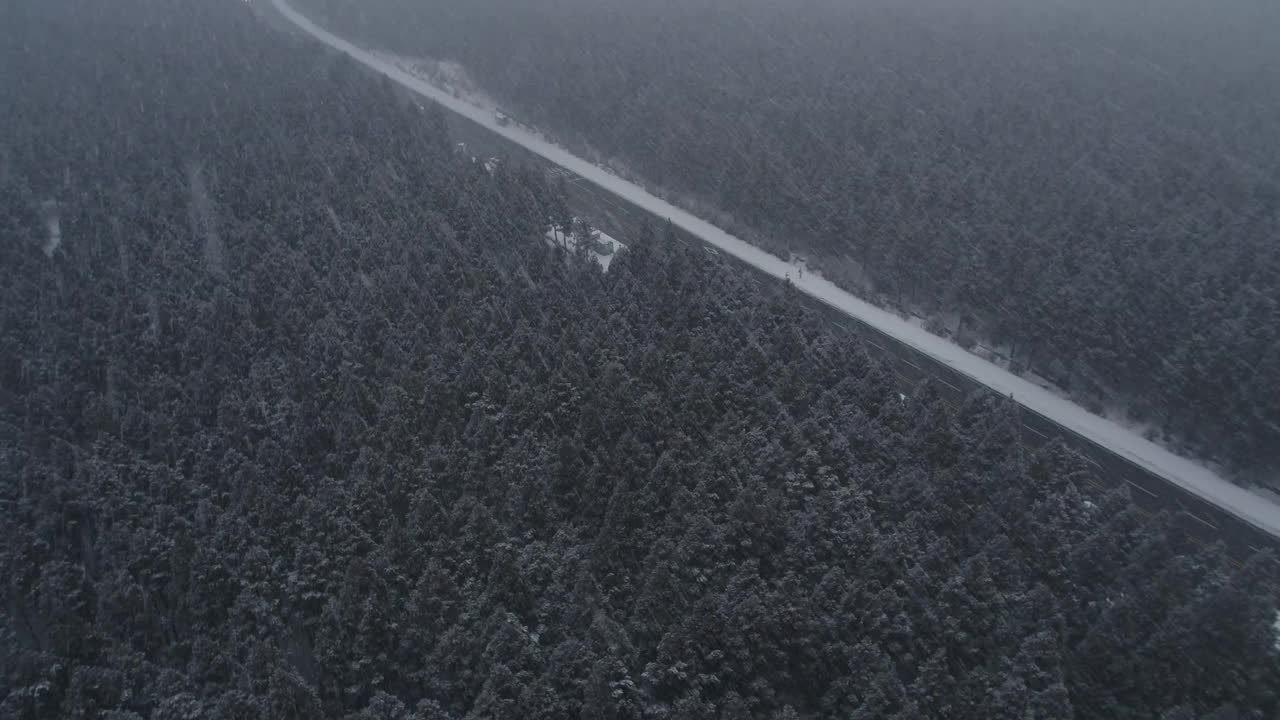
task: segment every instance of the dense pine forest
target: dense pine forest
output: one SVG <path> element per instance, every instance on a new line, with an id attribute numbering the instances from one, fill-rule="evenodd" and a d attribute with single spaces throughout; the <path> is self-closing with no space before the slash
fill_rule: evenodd
<path id="1" fill-rule="evenodd" d="M 1090 407 L 1151 426 L 1150 434 L 1183 451 L 1220 462 L 1241 478 L 1280 480 L 1280 200 L 1280 4 L 1265 0 L 681 0 L 293 0 L 294 4 L 348 35 L 407 54 L 456 61 L 515 115 L 783 257 L 799 252 L 835 282 L 882 304 L 927 316 L 931 329 L 963 343 L 997 347 L 1016 370 L 1031 369 Z"/>
<path id="2" fill-rule="evenodd" d="M 0 492 L 0 716 L 8 718 L 697 719 L 887 718 L 1266 720 L 1280 716 L 1280 653 L 1274 628 L 1278 593 L 1266 556 L 1235 564 L 1218 548 L 1193 547 L 1166 517 L 1143 516 L 1123 493 L 1085 494 L 1090 466 L 1059 446 L 1025 450 L 1015 406 L 983 395 L 951 408 L 924 384 L 904 398 L 861 347 L 800 307 L 787 286 L 765 288 L 653 229 L 603 271 L 586 257 L 546 245 L 541 235 L 565 202 L 541 176 L 504 164 L 489 168 L 455 152 L 436 108 L 420 109 L 348 62 L 267 28 L 243 2 L 199 0 L 19 0 L 0 10 Z"/>

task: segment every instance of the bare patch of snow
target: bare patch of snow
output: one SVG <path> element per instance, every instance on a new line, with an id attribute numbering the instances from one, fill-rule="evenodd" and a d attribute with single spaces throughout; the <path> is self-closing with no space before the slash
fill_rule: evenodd
<path id="1" fill-rule="evenodd" d="M 62 240 L 62 235 L 59 218 L 55 217 L 47 221 L 47 238 L 43 250 L 47 257 L 51 258 L 55 251 L 61 246 Z"/>
<path id="2" fill-rule="evenodd" d="M 1275 645 L 1277 652 L 1280 652 L 1280 612 L 1278 612 L 1276 618 L 1275 622 L 1273 626 L 1275 633 Z"/>
<path id="3" fill-rule="evenodd" d="M 1027 370 L 1022 373 L 1022 377 L 1035 384 L 1043 388 L 1064 396 L 1066 395 L 1065 391 L 1055 383 L 1033 371 Z M 1007 367 L 1007 362 L 1002 365 Z"/>
<path id="4" fill-rule="evenodd" d="M 63 239 L 60 221 L 60 213 L 57 202 L 53 200 L 48 200 L 41 204 L 41 211 L 46 227 L 46 238 L 42 249 L 47 258 L 51 258 L 61 245 Z"/>
<path id="5" fill-rule="evenodd" d="M 1257 493 L 1271 502 L 1280 505 L 1280 490 L 1266 485 L 1257 485 L 1252 488 Z"/>
<path id="6" fill-rule="evenodd" d="M 0 144 L 0 182 L 11 182 L 13 178 L 12 163 L 10 151 L 8 145 L 4 144 Z"/>
<path id="7" fill-rule="evenodd" d="M 626 246 L 607 234 L 597 230 L 592 230 L 591 246 L 587 251 L 606 273 L 613 260 Z M 553 225 L 546 232 L 544 236 L 549 245 L 572 251 L 576 249 L 583 240 L 579 231 L 566 229 Z"/>
<path id="8" fill-rule="evenodd" d="M 405 56 L 381 50 L 375 50 L 368 53 L 373 56 L 420 80 L 424 81 L 456 98 L 494 113 L 494 120 L 499 122 L 499 117 L 510 119 L 508 115 L 500 111 L 499 105 L 495 99 L 481 91 L 478 85 L 470 77 L 464 66 L 455 61 L 430 58 Z"/>
<path id="9" fill-rule="evenodd" d="M 143 337 L 154 343 L 159 341 L 161 334 L 161 328 L 159 307 L 156 298 L 154 294 L 148 294 L 147 302 L 148 329 Z"/>
<path id="10" fill-rule="evenodd" d="M 343 230 L 342 224 L 333 207 L 327 204 L 326 207 L 326 215 L 330 221 L 335 231 L 339 235 L 341 235 Z"/>
<path id="11" fill-rule="evenodd" d="M 993 347 L 978 341 L 974 346 L 972 353 L 992 364 L 994 364 L 1006 369 L 1010 366 L 1009 356 L 1010 348 L 998 346 Z"/>
<path id="12" fill-rule="evenodd" d="M 192 162 L 187 165 L 190 198 L 189 205 L 189 212 L 193 229 L 203 240 L 204 257 L 207 269 L 215 275 L 225 275 L 226 249 L 218 232 L 215 209 L 209 196 L 202 165 Z"/>

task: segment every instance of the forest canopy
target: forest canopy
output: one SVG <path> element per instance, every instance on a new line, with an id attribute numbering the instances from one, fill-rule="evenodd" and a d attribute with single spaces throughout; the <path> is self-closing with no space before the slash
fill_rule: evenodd
<path id="1" fill-rule="evenodd" d="M 1280 203 L 1280 4 L 1266 0 L 682 0 L 292 0 L 297 6 L 346 34 L 401 53 L 460 62 L 480 88 L 501 100 L 510 113 L 780 256 L 798 253 L 838 284 L 877 302 L 928 318 L 930 327 L 968 346 L 981 343 L 1016 371 L 1032 371 L 1088 406 L 1141 426 L 1176 450 L 1221 463 L 1242 479 L 1280 479 Z"/>
<path id="2" fill-rule="evenodd" d="M 437 107 L 420 108 L 346 61 L 267 28 L 244 3 L 200 0 L 21 0 L 0 5 L 0 162 L 0 717 L 11 718 L 337 718 L 393 720 L 615 718 L 1088 718 L 1266 720 L 1280 716 L 1280 661 L 1271 557 L 1231 561 L 1221 548 L 1192 545 L 1167 516 L 1144 516 L 1123 492 L 1092 492 L 1090 465 L 1058 444 L 1031 452 L 1019 441 L 1018 407 L 981 393 L 952 408 L 926 383 L 905 396 L 861 347 L 797 303 L 789 286 L 767 287 L 653 229 L 617 257 L 608 270 L 542 240 L 563 200 L 541 175 L 504 163 L 487 167 L 454 150 Z"/>

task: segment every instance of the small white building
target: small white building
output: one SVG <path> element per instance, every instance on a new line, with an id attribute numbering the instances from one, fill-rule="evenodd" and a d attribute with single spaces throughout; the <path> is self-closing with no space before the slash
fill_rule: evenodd
<path id="1" fill-rule="evenodd" d="M 614 238 L 601 231 L 593 229 L 593 243 L 587 250 L 594 260 L 607 272 L 613 260 L 626 246 Z M 581 239 L 572 231 L 552 225 L 545 233 L 545 240 L 552 246 L 571 250 L 576 249 Z"/>

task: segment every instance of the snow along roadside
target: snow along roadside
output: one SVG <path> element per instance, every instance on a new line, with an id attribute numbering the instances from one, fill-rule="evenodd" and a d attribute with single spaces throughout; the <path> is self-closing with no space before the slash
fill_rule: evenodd
<path id="1" fill-rule="evenodd" d="M 796 288 L 889 335 L 1064 427 L 1133 462 L 1276 537 L 1280 535 L 1280 506 L 1225 480 L 1203 466 L 1175 454 L 1106 419 L 1092 413 L 907 322 L 896 315 L 857 298 L 822 277 L 810 274 L 794 278 L 795 267 L 656 197 L 640 187 L 575 156 L 523 127 L 499 124 L 493 112 L 467 103 L 320 27 L 288 5 L 286 0 L 271 0 L 281 14 L 311 36 L 402 85 L 471 120 L 641 208 L 677 226 L 729 254 L 779 279 L 789 277 Z"/>

